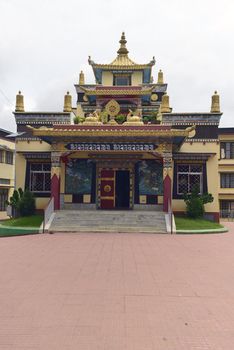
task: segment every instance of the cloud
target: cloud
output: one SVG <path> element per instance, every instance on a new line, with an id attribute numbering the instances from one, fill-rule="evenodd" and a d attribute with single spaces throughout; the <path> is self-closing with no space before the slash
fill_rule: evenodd
<path id="1" fill-rule="evenodd" d="M 49 110 L 63 110 L 63 94 L 68 90 L 73 94 L 73 100 L 75 104 L 75 92 L 73 84 L 77 82 L 80 70 L 84 70 L 87 82 L 94 82 L 93 72 L 87 62 L 88 54 L 97 62 L 110 62 L 115 58 L 121 32 L 125 29 L 131 58 L 140 63 L 149 62 L 154 55 L 156 58 L 155 79 L 158 69 L 162 68 L 165 74 L 172 106 L 176 112 L 209 111 L 211 96 L 216 89 L 220 92 L 223 112 L 222 125 L 232 125 L 234 78 L 233 64 L 234 49 L 232 43 L 234 31 L 234 23 L 232 19 L 234 4 L 232 0 L 223 0 L 222 4 L 216 0 L 197 1 L 187 0 L 146 0 L 142 2 L 131 0 L 108 0 L 84 2 L 80 0 L 69 0 L 65 2 L 60 0 L 41 0 L 40 4 L 30 0 L 0 0 L 0 33 L 6 34 L 0 38 L 0 87 L 10 101 L 15 101 L 15 95 L 20 88 L 24 92 L 26 109 Z M 15 125 L 6 100 L 0 94 L 0 127 L 7 126 L 14 131 Z"/>

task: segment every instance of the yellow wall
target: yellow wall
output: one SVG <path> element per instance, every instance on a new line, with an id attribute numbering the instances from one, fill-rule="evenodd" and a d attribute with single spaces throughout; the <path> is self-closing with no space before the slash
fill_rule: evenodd
<path id="1" fill-rule="evenodd" d="M 113 86 L 113 73 L 108 71 L 104 71 L 102 74 L 102 85 L 105 86 Z"/>
<path id="2" fill-rule="evenodd" d="M 220 182 L 221 173 L 234 173 L 234 159 L 219 159 L 218 175 L 219 177 L 218 184 L 219 196 L 219 200 L 233 200 L 234 202 L 234 188 L 221 188 L 221 180 Z M 227 141 L 234 142 L 234 134 L 230 134 L 226 135 L 219 135 L 219 138 L 220 142 L 225 141 Z M 218 155 L 220 156 L 220 149 Z"/>
<path id="3" fill-rule="evenodd" d="M 15 144 L 14 142 L 6 140 L 5 138 L 0 138 L 0 145 L 8 147 L 13 153 L 13 164 L 0 163 L 0 178 L 10 180 L 10 184 L 1 184 L 0 182 L 0 188 L 8 189 L 9 191 L 8 200 L 10 196 L 12 196 L 14 188 L 15 167 L 15 155 L 14 157 Z M 6 152 L 7 151 L 3 150 L 4 154 L 4 159 L 6 156 Z M 5 163 L 5 158 L 4 161 Z"/>
<path id="4" fill-rule="evenodd" d="M 143 75 L 142 71 L 137 71 L 133 73 L 132 76 L 132 85 L 135 86 L 143 83 Z"/>
<path id="5" fill-rule="evenodd" d="M 191 145 L 190 142 L 185 142 L 182 146 L 180 152 L 201 153 L 215 153 L 208 160 L 206 164 L 207 166 L 207 176 L 208 192 L 212 194 L 214 198 L 214 201 L 205 205 L 205 212 L 219 212 L 219 207 L 218 194 L 219 190 L 218 185 L 219 181 L 218 166 L 219 144 L 216 142 L 205 142 L 207 143 L 199 142 L 193 142 Z M 173 211 L 185 211 L 185 204 L 183 200 L 177 200 L 173 199 Z"/>

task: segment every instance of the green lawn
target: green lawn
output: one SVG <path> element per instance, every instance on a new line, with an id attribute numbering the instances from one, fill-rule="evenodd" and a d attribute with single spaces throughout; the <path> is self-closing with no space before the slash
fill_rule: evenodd
<path id="1" fill-rule="evenodd" d="M 223 228 L 223 226 L 219 224 L 208 220 L 202 219 L 193 219 L 185 217 L 181 217 L 175 216 L 176 229 L 179 230 L 199 230 L 212 229 L 216 229 Z"/>
<path id="2" fill-rule="evenodd" d="M 32 227 L 39 228 L 43 220 L 43 216 L 41 215 L 32 215 L 34 216 L 22 217 L 14 219 L 5 220 L 0 222 L 1 225 L 15 227 Z"/>

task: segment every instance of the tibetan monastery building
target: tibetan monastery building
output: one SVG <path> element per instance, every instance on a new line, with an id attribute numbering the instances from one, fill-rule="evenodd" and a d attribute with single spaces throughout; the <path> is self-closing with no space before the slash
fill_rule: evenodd
<path id="1" fill-rule="evenodd" d="M 64 107 L 62 112 L 35 112 L 25 111 L 23 95 L 19 92 L 16 99 L 15 117 L 17 125 L 16 152 L 16 187 L 27 188 L 34 193 L 38 210 L 44 208 L 53 196 L 56 209 L 135 209 L 151 209 L 167 211 L 171 203 L 174 212 L 185 212 L 185 206 L 183 198 L 184 193 L 189 193 L 195 186 L 199 188 L 201 193 L 210 192 L 215 200 L 205 206 L 207 217 L 219 221 L 218 180 L 218 163 L 219 153 L 218 128 L 221 116 L 218 93 L 212 96 L 211 112 L 199 113 L 172 113 L 167 92 L 167 85 L 164 81 L 163 72 L 159 70 L 157 82 L 154 82 L 152 70 L 155 64 L 155 58 L 144 64 L 138 64 L 129 58 L 124 32 L 121 38 L 117 57 L 109 64 L 97 64 L 89 57 L 88 61 L 94 73 L 95 84 L 86 84 L 84 73 L 80 72 L 79 83 L 75 85 L 77 99 L 74 107 L 69 91 L 64 98 Z"/>

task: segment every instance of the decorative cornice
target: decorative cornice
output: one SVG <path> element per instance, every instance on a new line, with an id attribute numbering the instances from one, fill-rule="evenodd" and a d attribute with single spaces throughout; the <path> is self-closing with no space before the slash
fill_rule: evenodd
<path id="1" fill-rule="evenodd" d="M 142 137 L 146 136 L 163 137 L 167 138 L 174 137 L 189 137 L 192 128 L 188 128 L 183 130 L 179 129 L 172 129 L 167 127 L 150 125 L 150 126 L 125 126 L 97 126 L 97 127 L 77 125 L 78 126 L 66 126 L 68 127 L 60 126 L 52 128 L 48 128 L 44 127 L 36 129 L 30 126 L 27 127 L 32 130 L 33 136 L 39 136 L 44 137 L 48 136 L 55 137 L 67 136 L 71 137 L 76 136 L 93 136 L 97 137 L 100 136 L 104 137 L 115 136 L 136 136 Z"/>
<path id="2" fill-rule="evenodd" d="M 128 89 L 124 88 L 114 88 L 110 87 L 106 88 L 88 89 L 84 87 L 81 87 L 81 88 L 85 93 L 85 94 L 89 96 L 92 95 L 100 96 L 111 95 L 125 96 L 126 95 L 147 95 L 151 94 L 154 87 L 151 87 L 146 89 L 142 88 L 136 89 L 132 88 Z"/>

